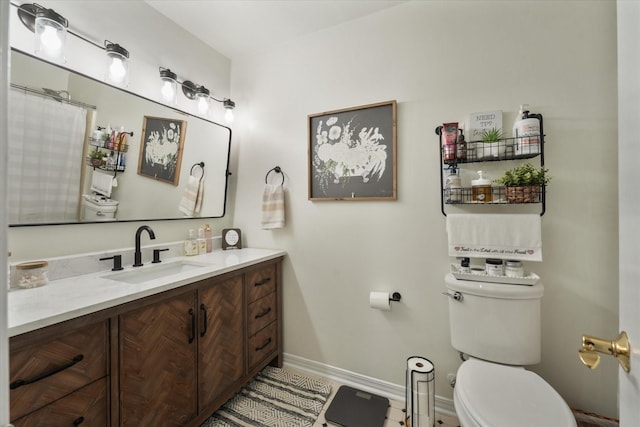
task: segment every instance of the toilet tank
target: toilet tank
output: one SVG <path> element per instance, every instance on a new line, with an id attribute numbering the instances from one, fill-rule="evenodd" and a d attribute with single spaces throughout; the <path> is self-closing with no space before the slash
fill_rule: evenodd
<path id="1" fill-rule="evenodd" d="M 449 273 L 445 278 L 446 287 L 450 297 L 458 291 L 462 296 L 461 300 L 449 298 L 449 320 L 452 346 L 459 351 L 473 357 L 499 363 L 513 365 L 527 365 L 539 363 L 541 356 L 540 302 L 544 290 L 543 285 L 538 283 L 532 286 L 458 280 Z"/>

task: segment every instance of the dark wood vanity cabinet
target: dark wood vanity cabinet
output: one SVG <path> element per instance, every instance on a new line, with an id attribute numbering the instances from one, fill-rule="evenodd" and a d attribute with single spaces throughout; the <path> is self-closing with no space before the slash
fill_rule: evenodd
<path id="1" fill-rule="evenodd" d="M 277 330 L 279 308 L 276 304 L 277 298 L 279 262 L 262 263 L 258 269 L 241 270 L 195 283 L 187 290 L 173 291 L 147 298 L 140 307 L 119 315 L 119 426 L 198 426 L 247 383 L 256 372 L 272 362 L 281 366 Z M 266 296 L 271 303 L 258 307 L 255 303 L 256 293 L 250 289 L 264 277 L 256 281 L 256 272 L 269 277 Z M 253 317 L 269 319 L 270 330 L 265 324 L 256 334 Z M 268 337 L 263 331 L 269 330 Z"/>
<path id="2" fill-rule="evenodd" d="M 11 421 L 17 427 L 80 426 L 84 427 L 149 426 L 198 426 L 247 383 L 260 370 L 268 364 L 282 366 L 280 258 L 211 278 L 42 329 L 11 338 L 10 375 L 12 386 L 10 397 Z"/>

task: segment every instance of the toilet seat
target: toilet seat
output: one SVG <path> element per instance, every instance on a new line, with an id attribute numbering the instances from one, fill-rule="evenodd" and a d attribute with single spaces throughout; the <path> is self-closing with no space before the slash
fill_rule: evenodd
<path id="1" fill-rule="evenodd" d="M 457 374 L 454 395 L 455 406 L 464 427 L 541 427 L 576 427 L 576 421 L 569 407 L 555 390 L 539 376 L 520 367 L 501 365 L 475 359 L 470 359 L 461 365 Z M 472 425 L 467 426 L 464 421 Z"/>

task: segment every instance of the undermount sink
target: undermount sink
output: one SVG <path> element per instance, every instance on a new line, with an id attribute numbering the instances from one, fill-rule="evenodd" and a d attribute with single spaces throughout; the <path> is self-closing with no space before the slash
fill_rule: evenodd
<path id="1" fill-rule="evenodd" d="M 173 275 L 196 269 L 210 266 L 211 264 L 180 260 L 172 262 L 153 264 L 143 267 L 136 268 L 126 271 L 111 273 L 102 277 L 111 280 L 133 284 L 143 283 L 151 280 Z"/>

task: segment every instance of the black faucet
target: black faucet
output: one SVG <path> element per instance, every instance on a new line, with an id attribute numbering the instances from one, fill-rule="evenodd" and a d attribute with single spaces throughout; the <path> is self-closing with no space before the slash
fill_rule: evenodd
<path id="1" fill-rule="evenodd" d="M 147 231 L 151 240 L 155 240 L 155 235 L 152 229 L 149 226 L 145 225 L 139 227 L 136 232 L 135 239 L 135 247 L 134 262 L 133 267 L 138 267 L 144 265 L 141 261 L 142 257 L 140 245 L 140 240 L 142 231 Z"/>

